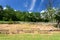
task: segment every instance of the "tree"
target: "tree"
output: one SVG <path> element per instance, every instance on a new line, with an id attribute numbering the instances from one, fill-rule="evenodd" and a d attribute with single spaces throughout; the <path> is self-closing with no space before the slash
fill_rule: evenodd
<path id="1" fill-rule="evenodd" d="M 6 9 L 4 11 L 5 13 L 4 18 L 6 18 L 5 21 L 10 21 L 8 20 L 17 21 L 17 19 L 14 9 L 9 6 L 6 6 Z"/>
<path id="2" fill-rule="evenodd" d="M 47 8 L 47 12 L 48 14 L 47 15 L 49 19 L 49 21 L 50 21 L 54 22 L 54 18 L 55 12 L 57 10 L 53 9 L 53 5 L 54 1 L 53 3 L 54 0 L 48 0 Z"/>
<path id="3" fill-rule="evenodd" d="M 58 9 L 56 14 L 55 17 L 56 21 L 57 19 L 57 26 L 59 30 L 60 26 L 60 9 Z"/>
<path id="4" fill-rule="evenodd" d="M 0 4 L 0 20 L 3 20 L 3 8 Z"/>
<path id="5" fill-rule="evenodd" d="M 48 12 L 44 11 L 46 12 L 40 14 L 43 15 L 41 17 L 44 22 L 49 22 L 49 17 Z"/>

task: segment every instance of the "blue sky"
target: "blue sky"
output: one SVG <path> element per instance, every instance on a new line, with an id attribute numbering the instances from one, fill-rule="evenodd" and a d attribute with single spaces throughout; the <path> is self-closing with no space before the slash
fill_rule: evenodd
<path id="1" fill-rule="evenodd" d="M 1 4 L 4 8 L 7 4 L 8 5 L 10 6 L 16 10 L 25 11 L 31 11 L 38 12 L 43 10 L 46 9 L 46 3 L 47 5 L 49 0 L 0 0 L 0 6 Z M 54 2 L 53 3 L 53 7 L 58 7 L 59 3 L 60 5 L 60 0 L 53 0 Z"/>

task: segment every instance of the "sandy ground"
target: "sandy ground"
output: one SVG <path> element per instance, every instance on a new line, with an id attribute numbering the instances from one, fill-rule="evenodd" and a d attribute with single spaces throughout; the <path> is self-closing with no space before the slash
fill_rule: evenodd
<path id="1" fill-rule="evenodd" d="M 10 33 L 14 34 L 19 33 L 47 33 L 47 30 L 49 30 L 49 31 L 57 29 L 57 27 L 56 29 L 53 25 L 49 24 L 45 24 L 39 23 L 40 24 L 35 23 L 37 24 L 24 23 L 25 24 L 22 23 L 20 24 L 0 24 L 0 33 Z M 44 30 L 46 31 L 41 31 Z"/>

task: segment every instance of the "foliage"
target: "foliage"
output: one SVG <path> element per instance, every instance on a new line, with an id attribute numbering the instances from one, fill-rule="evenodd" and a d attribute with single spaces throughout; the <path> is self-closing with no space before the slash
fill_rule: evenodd
<path id="1" fill-rule="evenodd" d="M 15 11 L 14 9 L 9 6 L 7 4 L 6 9 L 3 9 L 3 7 L 2 6 L 0 6 L 0 21 L 25 21 L 25 22 L 49 22 L 50 20 L 54 21 L 56 19 L 54 18 L 55 17 L 55 14 L 54 13 L 55 13 L 55 10 L 51 8 L 51 9 L 48 9 L 47 11 L 44 12 L 44 13 L 40 13 L 40 12 L 31 12 L 30 14 L 28 11 L 19 11 L 19 10 Z M 50 19 L 50 16 L 51 16 L 51 19 Z M 48 14 L 49 14 L 49 15 Z M 54 19 L 54 20 L 53 20 Z"/>
<path id="2" fill-rule="evenodd" d="M 31 13 L 23 11 L 24 12 L 18 11 L 14 11 L 14 9 L 9 6 L 6 6 L 6 10 L 5 8 L 4 11 L 2 6 L 0 6 L 0 20 L 3 21 L 21 21 L 34 22 L 42 22 L 40 21 L 44 22 L 44 19 L 42 19 L 40 13 L 38 12 L 33 12 Z"/>
<path id="3" fill-rule="evenodd" d="M 55 20 L 56 18 L 57 23 L 56 28 L 57 26 L 59 30 L 60 26 L 60 9 L 58 9 L 56 13 Z"/>

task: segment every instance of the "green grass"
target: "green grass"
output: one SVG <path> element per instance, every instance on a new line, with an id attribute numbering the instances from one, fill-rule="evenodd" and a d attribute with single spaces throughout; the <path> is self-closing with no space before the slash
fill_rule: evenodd
<path id="1" fill-rule="evenodd" d="M 8 35 L 0 34 L 0 40 L 60 40 L 60 34 L 54 34 L 50 35 L 46 34 L 18 34 Z"/>

